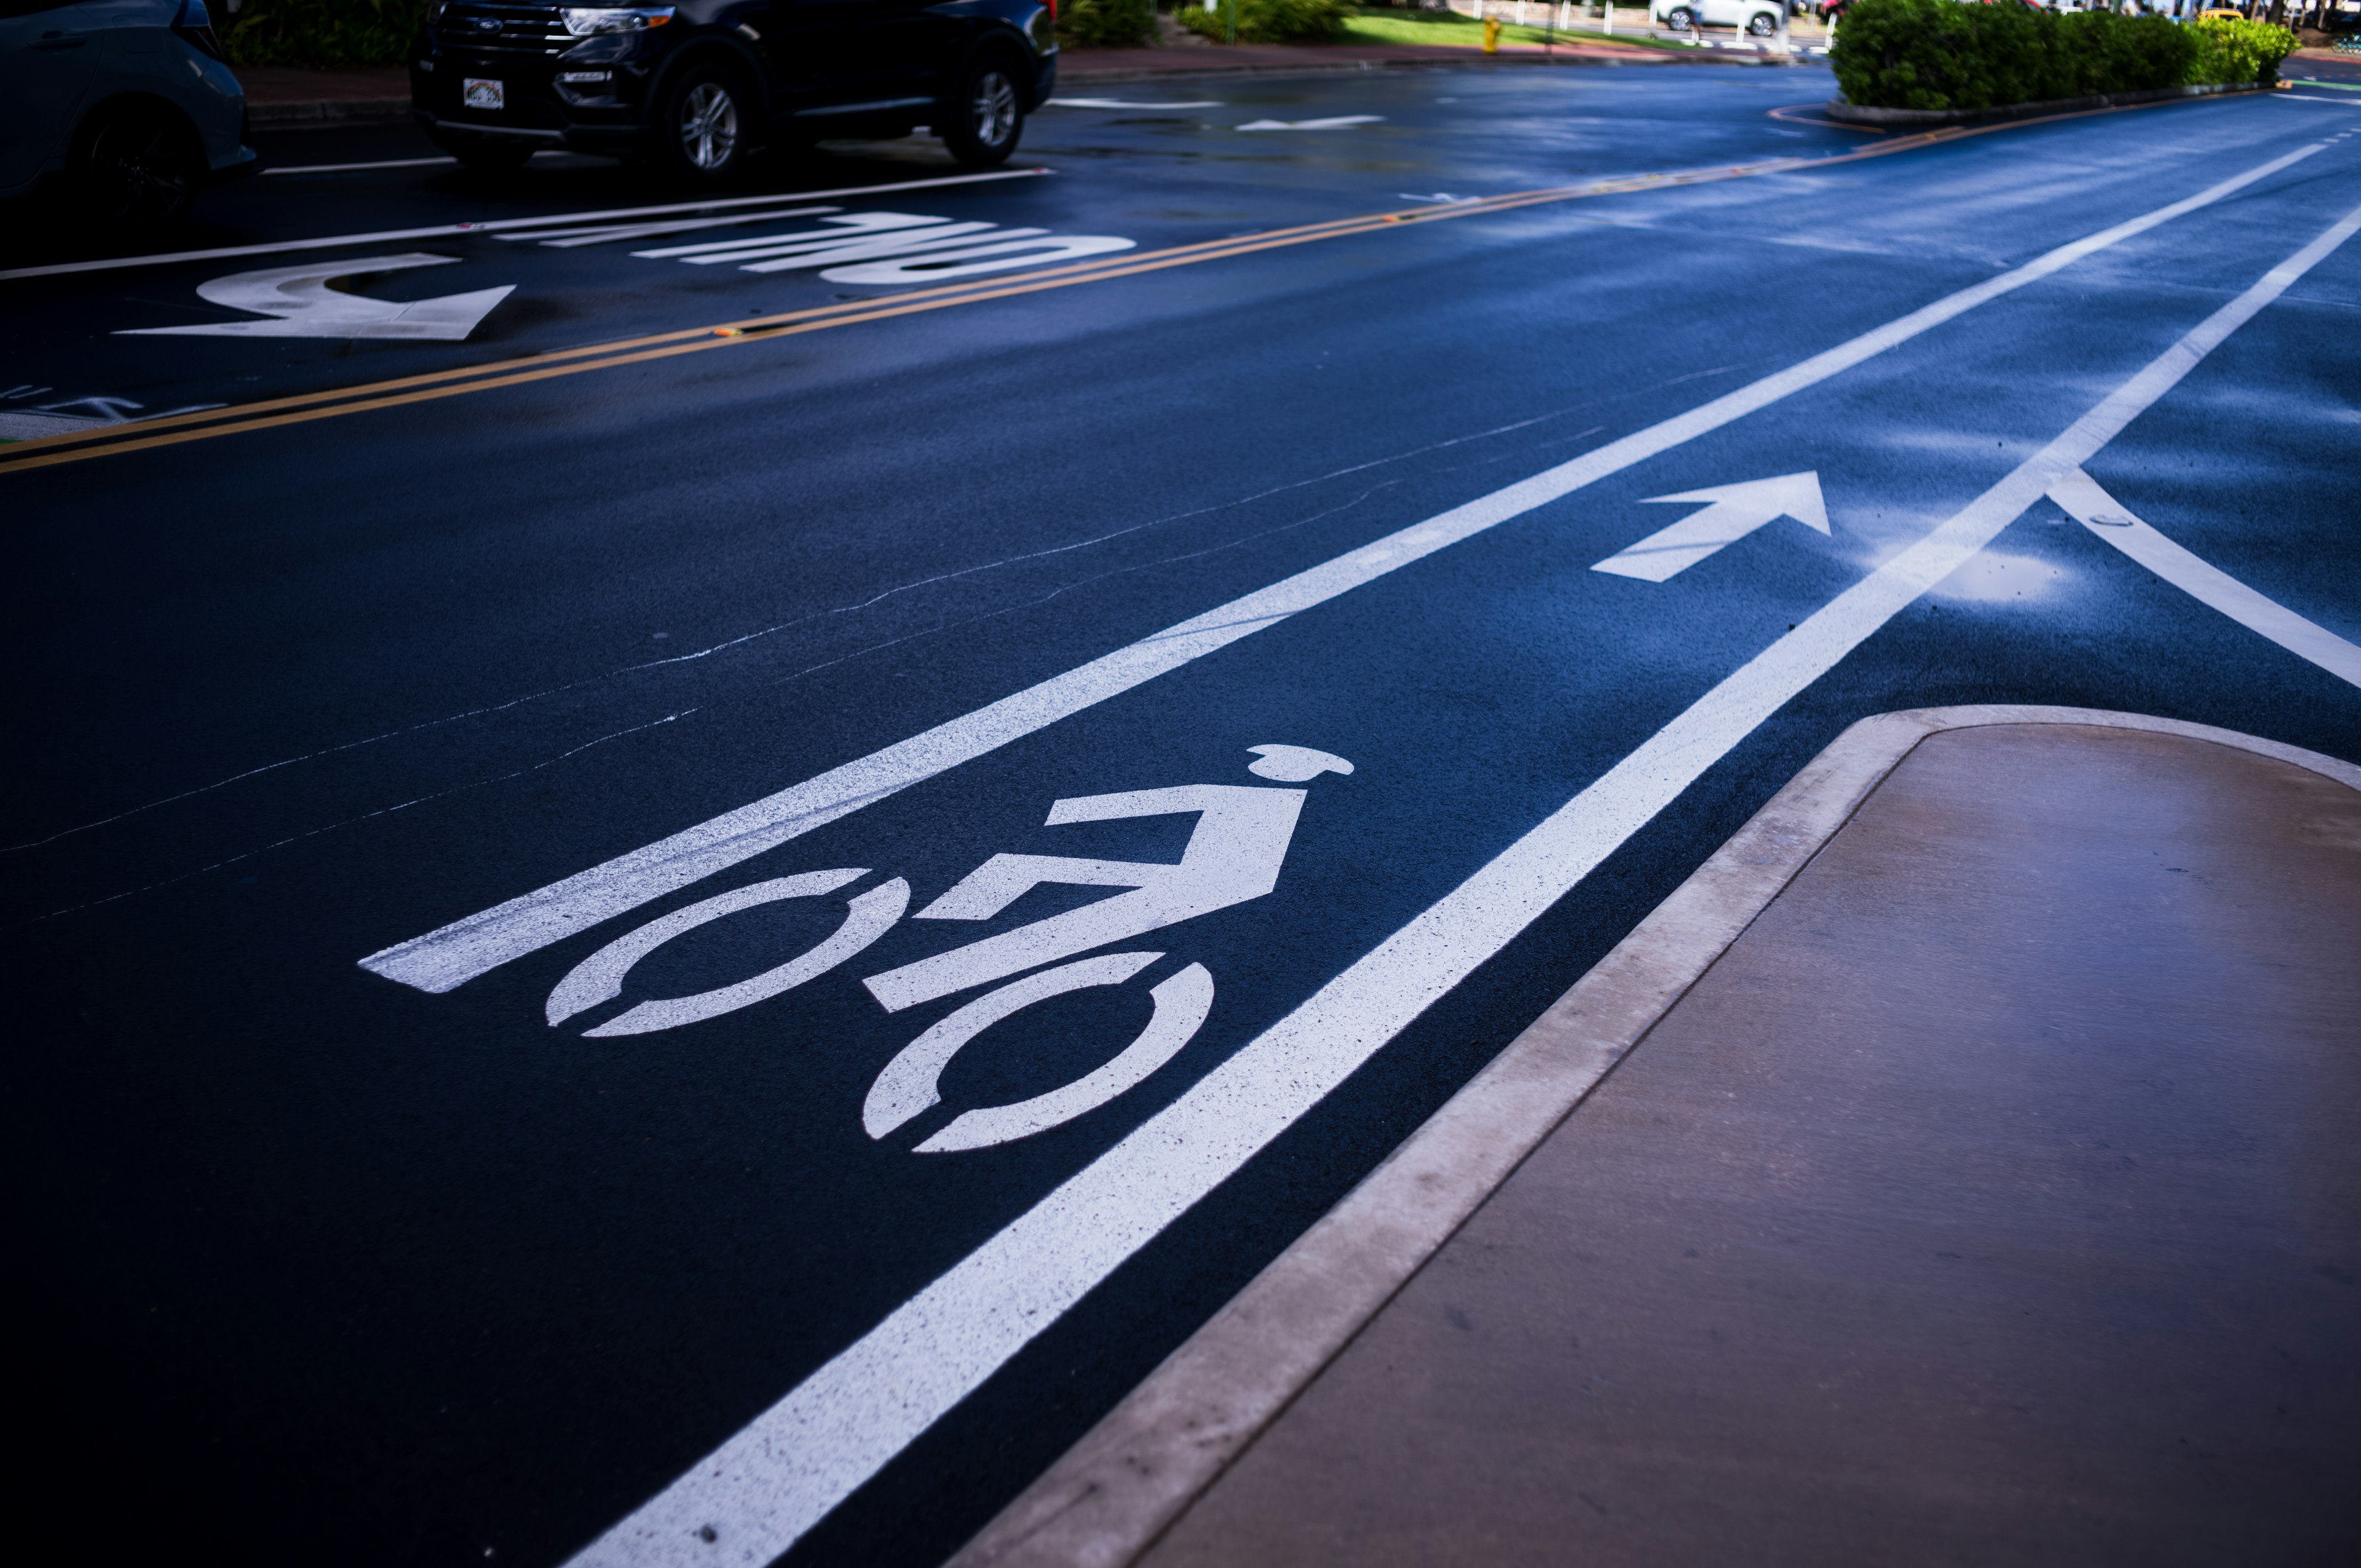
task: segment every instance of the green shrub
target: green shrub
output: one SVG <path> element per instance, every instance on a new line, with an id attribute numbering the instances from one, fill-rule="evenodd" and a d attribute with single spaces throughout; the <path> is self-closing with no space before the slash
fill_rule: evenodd
<path id="1" fill-rule="evenodd" d="M 2286 28 L 2246 19 L 2214 18 L 2198 20 L 2192 29 L 2200 38 L 2200 59 L 2188 80 L 2192 82 L 2257 82 L 2268 85 L 2278 82 L 2278 66 L 2297 45 L 2296 36 Z"/>
<path id="2" fill-rule="evenodd" d="M 2202 22 L 2185 27 L 2160 16 L 2128 16 L 2103 10 L 2059 14 L 2005 0 L 1994 5 L 1961 4 L 1955 0 L 1855 0 L 1839 25 L 1830 60 L 1842 93 L 1854 104 L 1927 110 L 1969 110 L 2149 90 L 2195 82 L 2270 82 L 2294 38 L 2283 29 L 2249 22 Z"/>
<path id="3" fill-rule="evenodd" d="M 401 63 L 422 26 L 427 0 L 247 0 L 234 19 L 221 5 L 211 7 L 217 21 L 228 23 L 219 30 L 225 51 L 233 66 L 285 66 L 311 68 Z"/>
<path id="4" fill-rule="evenodd" d="M 1155 26 L 1154 0 L 1061 0 L 1058 7 L 1057 32 L 1061 44 L 1114 47 L 1145 44 L 1153 36 Z"/>
<path id="5" fill-rule="evenodd" d="M 1223 40 L 1227 38 L 1228 5 L 1237 5 L 1237 39 L 1243 43 L 1332 42 L 1341 37 L 1353 11 L 1345 0 L 1221 0 L 1221 9 L 1185 8 L 1178 14 L 1182 25 L 1209 38 Z"/>

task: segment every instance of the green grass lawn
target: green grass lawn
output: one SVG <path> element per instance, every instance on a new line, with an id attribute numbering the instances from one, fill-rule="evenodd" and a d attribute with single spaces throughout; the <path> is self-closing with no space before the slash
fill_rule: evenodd
<path id="1" fill-rule="evenodd" d="M 1407 44 L 1481 49 L 1482 26 L 1473 18 L 1448 11 L 1414 11 L 1364 6 L 1347 22 L 1344 41 L 1374 44 Z M 1633 32 L 1620 31 L 1611 38 L 1594 29 L 1554 33 L 1556 42 L 1609 42 L 1678 49 L 1686 46 L 1664 44 Z M 1543 44 L 1553 37 L 1543 27 L 1503 23 L 1500 35 L 1503 42 Z M 1619 7 L 1630 13 L 1637 7 Z"/>

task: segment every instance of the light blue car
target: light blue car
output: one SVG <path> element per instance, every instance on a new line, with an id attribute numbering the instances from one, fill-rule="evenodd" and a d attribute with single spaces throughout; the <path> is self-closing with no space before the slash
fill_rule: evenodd
<path id="1" fill-rule="evenodd" d="M 63 182 L 80 220 L 114 229 L 149 229 L 184 217 L 197 185 L 254 171 L 257 155 L 246 143 L 245 94 L 224 58 L 203 0 L 0 0 L 0 202 L 24 196 L 47 182 Z"/>

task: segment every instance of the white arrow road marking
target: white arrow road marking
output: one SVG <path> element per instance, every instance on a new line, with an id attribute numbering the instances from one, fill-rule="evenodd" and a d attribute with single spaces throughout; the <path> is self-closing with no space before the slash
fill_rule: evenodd
<path id="1" fill-rule="evenodd" d="M 458 341 L 466 339 L 493 307 L 513 291 L 512 285 L 410 302 L 390 302 L 333 290 L 328 285 L 342 278 L 448 264 L 459 258 L 415 253 L 304 265 L 230 275 L 198 285 L 199 297 L 222 306 L 253 312 L 270 319 L 122 331 L 115 335 L 204 335 Z"/>
<path id="2" fill-rule="evenodd" d="M 2265 162 L 2199 192 L 2059 247 L 1708 402 L 1240 598 L 940 725 L 570 876 L 365 957 L 360 966 L 405 985 L 438 993 L 771 850 L 1413 563 L 1784 400 L 2073 263 L 2216 202 L 2325 148 L 2321 141 Z"/>
<path id="3" fill-rule="evenodd" d="M 1593 570 L 1660 583 L 1781 516 L 1790 516 L 1827 536 L 1830 532 L 1816 472 L 1803 473 L 1648 499 L 1643 504 L 1704 501 L 1710 505 L 1594 565 Z"/>
<path id="4" fill-rule="evenodd" d="M 1120 1266 L 1320 1102 L 1432 1004 L 1502 948 L 1760 725 L 1942 578 L 1971 558 L 2048 488 L 2101 449 L 2229 335 L 2361 226 L 2359 207 L 2199 325 L 1960 512 L 1822 608 L 1718 685 L 1597 781 L 906 1303 L 658 1495 L 571 1559 L 572 1568 L 710 1568 L 718 1540 L 733 1563 L 770 1562 Z"/>
<path id="5" fill-rule="evenodd" d="M 2093 533 L 2158 576 L 2254 631 L 2354 685 L 2361 687 L 2361 648 L 2289 609 L 2209 565 L 2138 518 L 2078 468 L 2050 487 L 2048 497 Z"/>
<path id="6" fill-rule="evenodd" d="M 1235 128 L 1243 131 L 1304 130 L 1323 130 L 1343 128 L 1382 121 L 1384 116 L 1372 114 L 1319 118 L 1292 122 L 1267 119 L 1243 124 Z"/>

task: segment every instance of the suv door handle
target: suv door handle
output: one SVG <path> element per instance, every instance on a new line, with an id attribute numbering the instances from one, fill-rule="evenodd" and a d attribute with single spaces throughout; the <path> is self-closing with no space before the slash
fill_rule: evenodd
<path id="1" fill-rule="evenodd" d="M 65 36 L 53 33 L 44 35 L 32 45 L 36 49 L 57 50 L 82 47 L 89 41 L 86 36 Z"/>

